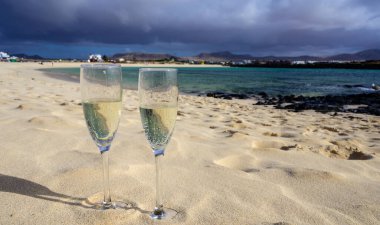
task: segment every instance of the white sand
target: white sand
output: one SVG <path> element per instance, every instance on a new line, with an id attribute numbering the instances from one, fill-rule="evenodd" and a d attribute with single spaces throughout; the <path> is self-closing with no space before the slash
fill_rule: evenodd
<path id="1" fill-rule="evenodd" d="M 341 114 L 334 116 L 312 112 L 293 113 L 268 107 L 252 105 L 253 100 L 223 100 L 203 97 L 181 96 L 177 125 L 163 161 L 163 194 L 164 204 L 179 211 L 176 218 L 161 224 L 363 224 L 380 224 L 380 117 L 354 114 Z M 143 133 L 139 117 L 137 95 L 135 91 L 124 91 L 124 108 L 119 130 L 110 153 L 111 194 L 136 204 L 135 209 L 99 211 L 86 207 L 80 203 L 87 197 L 102 190 L 101 163 L 100 155 L 87 130 L 82 113 L 79 84 L 49 77 L 34 69 L 50 66 L 34 63 L 0 63 L 0 141 L 1 145 L 0 182 L 0 224 L 154 224 L 146 212 L 154 207 L 154 159 Z M 373 158 L 369 160 L 347 160 L 354 150 Z M 55 64 L 55 66 L 78 66 L 78 64 Z"/>

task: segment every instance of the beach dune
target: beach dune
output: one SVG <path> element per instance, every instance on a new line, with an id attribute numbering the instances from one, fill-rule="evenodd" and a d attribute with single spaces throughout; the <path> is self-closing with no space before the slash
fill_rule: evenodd
<path id="1" fill-rule="evenodd" d="M 332 224 L 380 224 L 380 116 L 344 113 L 333 115 L 307 111 L 296 113 L 264 106 L 253 105 L 254 100 L 227 100 L 193 96 L 180 95 L 177 124 L 163 160 L 163 194 L 164 204 L 178 212 L 174 220 L 162 221 L 163 224 Z M 0 212 L 0 224 L 155 224 L 149 217 L 149 211 L 153 209 L 155 198 L 155 172 L 153 155 L 145 138 L 139 117 L 137 91 L 124 90 L 121 122 L 110 152 L 110 163 L 111 195 L 130 204 L 127 209 L 101 211 L 95 210 L 88 204 L 94 196 L 101 194 L 102 184 L 100 155 L 87 130 L 82 112 L 79 83 L 74 80 L 55 79 L 38 70 L 49 66 L 35 63 L 0 63 L 0 140 L 1 144 L 0 183 L 0 196 L 2 204 Z M 76 67 L 80 64 L 56 63 L 56 67 Z"/>

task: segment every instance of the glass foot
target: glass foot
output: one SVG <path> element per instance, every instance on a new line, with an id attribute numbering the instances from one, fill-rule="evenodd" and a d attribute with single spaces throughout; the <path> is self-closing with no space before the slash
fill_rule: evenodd
<path id="1" fill-rule="evenodd" d="M 178 212 L 172 209 L 168 208 L 160 208 L 162 209 L 155 208 L 153 212 L 151 212 L 150 217 L 153 219 L 163 220 L 172 219 L 176 216 Z"/>
<path id="2" fill-rule="evenodd" d="M 89 208 L 92 208 L 100 210 L 115 209 L 123 209 L 127 208 L 129 204 L 119 200 L 110 202 L 104 202 L 104 197 L 103 193 L 97 193 L 93 195 L 92 195 L 84 200 L 81 204 Z M 119 199 L 121 198 L 115 197 L 115 199 Z"/>

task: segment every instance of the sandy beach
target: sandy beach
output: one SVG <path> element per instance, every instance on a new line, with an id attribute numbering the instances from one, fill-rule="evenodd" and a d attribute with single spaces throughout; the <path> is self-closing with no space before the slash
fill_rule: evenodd
<path id="1" fill-rule="evenodd" d="M 176 127 L 163 160 L 163 199 L 166 206 L 175 209 L 178 213 L 174 220 L 155 222 L 149 218 L 149 211 L 153 209 L 155 197 L 155 182 L 154 159 L 142 129 L 138 107 L 137 91 L 125 90 L 123 97 L 123 110 L 118 132 L 110 151 L 110 164 L 111 194 L 114 198 L 134 204 L 130 209 L 99 211 L 85 205 L 86 198 L 102 191 L 101 157 L 87 130 L 82 111 L 79 83 L 49 76 L 36 69 L 52 67 L 50 63 L 0 63 L 0 130 L 0 140 L 2 144 L 0 170 L 0 198 L 2 202 L 0 213 L 0 224 L 205 224 L 260 224 L 264 225 L 313 224 L 380 224 L 380 117 L 376 116 L 349 113 L 325 114 L 309 111 L 296 113 L 253 104 L 255 100 L 227 100 L 203 97 L 181 95 Z M 81 63 L 55 63 L 53 67 L 76 67 Z"/>

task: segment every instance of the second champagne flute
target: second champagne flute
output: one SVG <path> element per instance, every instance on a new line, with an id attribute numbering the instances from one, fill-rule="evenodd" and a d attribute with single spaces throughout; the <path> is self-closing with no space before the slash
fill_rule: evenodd
<path id="1" fill-rule="evenodd" d="M 138 86 L 140 109 L 140 114 L 145 134 L 153 151 L 155 157 L 156 171 L 156 206 L 151 214 L 151 218 L 156 219 L 165 219 L 174 217 L 177 213 L 175 211 L 168 208 L 164 208 L 161 196 L 161 170 L 160 161 L 165 152 L 165 149 L 171 137 L 175 124 L 177 113 L 178 97 L 177 74 L 177 69 L 151 68 L 144 68 L 139 70 L 139 82 Z"/>
<path id="2" fill-rule="evenodd" d="M 87 126 L 92 138 L 100 151 L 103 162 L 103 181 L 104 195 L 102 199 L 97 199 L 97 196 L 90 198 L 90 202 L 98 209 L 122 208 L 126 204 L 119 202 L 112 202 L 109 187 L 109 173 L 108 156 L 111 144 L 118 128 L 119 120 L 121 115 L 122 99 L 122 88 L 121 84 L 122 80 L 122 74 L 120 65 L 102 64 L 82 64 L 80 72 L 80 80 L 82 99 L 83 110 Z"/>

